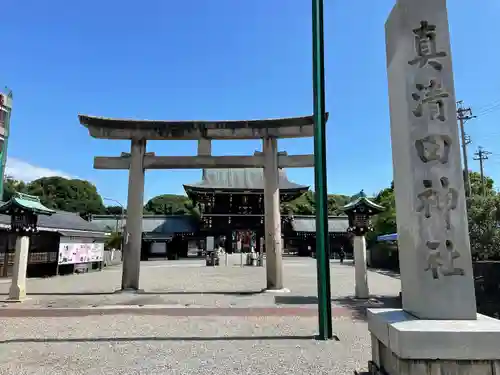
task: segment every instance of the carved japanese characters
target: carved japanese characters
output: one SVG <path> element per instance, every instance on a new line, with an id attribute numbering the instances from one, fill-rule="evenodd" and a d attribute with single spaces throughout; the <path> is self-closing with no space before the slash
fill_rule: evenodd
<path id="1" fill-rule="evenodd" d="M 440 210 L 439 199 L 439 192 L 433 188 L 432 181 L 428 180 L 424 180 L 423 183 L 425 190 L 418 194 L 417 196 L 419 203 L 416 208 L 417 212 L 423 212 L 425 218 L 430 218 L 432 215 L 431 208 L 434 207 Z"/>
<path id="2" fill-rule="evenodd" d="M 447 56 L 446 52 L 438 52 L 436 42 L 436 26 L 430 24 L 426 21 L 421 21 L 420 27 L 413 30 L 415 45 L 415 50 L 417 55 L 413 60 L 409 61 L 410 66 L 418 64 L 419 68 L 423 68 L 427 65 L 432 66 L 435 70 L 440 71 L 442 70 L 442 65 L 438 60 Z"/>
<path id="3" fill-rule="evenodd" d="M 451 229 L 451 217 L 450 212 L 456 209 L 458 202 L 458 193 L 455 189 L 450 187 L 449 180 L 447 177 L 441 177 L 439 181 L 441 186 L 437 189 L 434 188 L 431 180 L 424 180 L 423 185 L 425 189 L 417 195 L 418 202 L 416 210 L 423 213 L 425 219 L 431 218 L 434 212 L 442 217 L 445 225 L 443 229 L 447 232 Z M 453 261 L 460 256 L 459 252 L 454 249 L 452 241 L 447 239 L 445 242 L 446 254 L 443 258 L 440 247 L 441 241 L 426 241 L 427 253 L 427 267 L 425 271 L 431 270 L 434 279 L 439 278 L 438 273 L 440 269 L 443 276 L 464 275 L 464 270 L 453 267 Z"/>
<path id="4" fill-rule="evenodd" d="M 454 249 L 453 243 L 449 240 L 445 240 L 445 247 L 444 251 L 445 255 L 443 256 L 440 248 L 442 243 L 438 241 L 427 241 L 426 245 L 428 249 L 427 264 L 425 271 L 431 271 L 433 279 L 439 279 L 439 270 L 443 276 L 465 276 L 465 271 L 461 268 L 455 267 L 454 260 L 460 257 L 460 253 Z"/>
<path id="5" fill-rule="evenodd" d="M 429 135 L 425 137 L 414 142 L 419 157 L 422 162 L 426 163 L 434 161 L 437 161 L 442 164 L 446 164 L 449 159 L 449 155 L 450 151 L 451 141 L 450 137 L 443 135 Z"/>
<path id="6" fill-rule="evenodd" d="M 433 188 L 433 184 L 431 180 L 424 180 L 423 185 L 425 189 L 417 195 L 418 202 L 416 210 L 418 212 L 423 212 L 425 218 L 430 218 L 432 215 L 432 210 L 433 208 L 445 214 L 443 216 L 445 222 L 445 226 L 447 230 L 451 229 L 450 215 L 450 211 L 456 209 L 458 202 L 458 193 L 455 189 L 450 187 L 448 178 L 444 177 L 440 178 L 441 189 L 439 190 Z"/>
<path id="7" fill-rule="evenodd" d="M 441 210 L 443 210 L 444 214 L 444 218 L 446 230 L 451 230 L 451 217 L 450 213 L 457 208 L 458 200 L 458 193 L 456 189 L 450 187 L 448 178 L 442 177 L 440 180 L 443 191 L 440 197 L 439 205 Z"/>
<path id="8" fill-rule="evenodd" d="M 415 85 L 417 91 L 412 94 L 413 100 L 417 102 L 416 106 L 413 111 L 413 114 L 417 117 L 422 117 L 424 114 L 424 110 L 427 109 L 429 114 L 430 120 L 435 120 L 437 119 L 443 122 L 446 121 L 445 108 L 445 103 L 443 99 L 448 98 L 449 94 L 444 90 L 441 83 L 436 79 L 431 79 L 428 85 L 421 84 L 419 83 Z"/>
<path id="9" fill-rule="evenodd" d="M 439 50 L 437 43 L 437 33 L 436 26 L 423 19 L 418 28 L 413 29 L 414 39 L 414 45 L 416 57 L 407 62 L 418 70 L 422 70 L 422 74 L 415 74 L 415 81 L 414 88 L 411 92 L 411 98 L 416 103 L 411 111 L 412 115 L 421 120 L 418 125 L 425 121 L 431 133 L 415 140 L 415 149 L 423 168 L 433 168 L 436 164 L 448 167 L 452 144 L 450 136 L 443 134 L 432 134 L 432 126 L 444 123 L 448 120 L 447 115 L 447 102 L 451 96 L 447 88 L 443 86 L 442 79 L 443 59 L 447 57 L 447 53 Z M 455 249 L 452 240 L 452 227 L 451 212 L 457 208 L 458 202 L 458 191 L 450 185 L 450 181 L 446 174 L 446 170 L 442 170 L 443 175 L 437 181 L 432 172 L 428 169 L 429 179 L 422 180 L 423 190 L 417 194 L 416 212 L 421 213 L 423 217 L 422 225 L 428 226 L 430 230 L 424 231 L 436 238 L 428 238 L 423 242 L 426 253 L 426 266 L 425 271 L 430 271 L 433 279 L 438 279 L 440 275 L 445 276 L 465 275 L 464 269 L 455 267 L 454 262 L 461 254 Z M 444 224 L 436 226 L 440 220 Z M 434 220 L 428 221 L 432 216 Z"/>

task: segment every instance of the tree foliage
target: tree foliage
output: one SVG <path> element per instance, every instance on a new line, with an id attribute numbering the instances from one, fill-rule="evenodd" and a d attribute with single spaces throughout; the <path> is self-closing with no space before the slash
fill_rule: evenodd
<path id="1" fill-rule="evenodd" d="M 6 176 L 4 183 L 3 201 L 9 201 L 12 196 L 16 192 L 25 192 L 26 190 L 26 183 L 22 181 L 16 180 L 10 177 Z"/>
<path id="2" fill-rule="evenodd" d="M 97 191 L 96 186 L 85 180 L 75 179 L 67 179 L 60 177 L 45 177 L 33 181 L 28 184 L 26 189 L 28 194 L 34 195 L 40 197 L 42 203 L 48 207 L 54 209 L 72 212 L 77 212 L 84 216 L 92 214 L 101 214 L 105 212 L 105 209 L 102 198 Z"/>
<path id="3" fill-rule="evenodd" d="M 41 202 L 46 206 L 53 209 L 79 213 L 83 217 L 93 214 L 101 214 L 105 213 L 105 208 L 101 197 L 97 191 L 96 187 L 88 181 L 76 179 L 68 179 L 61 177 L 45 177 L 26 183 L 9 178 L 6 178 L 3 200 L 8 200 L 14 192 L 21 192 L 40 197 Z"/>
<path id="4" fill-rule="evenodd" d="M 476 172 L 469 172 L 469 177 L 471 184 L 471 196 L 477 196 L 482 195 L 482 186 L 481 177 L 480 173 Z M 484 181 L 485 191 L 484 195 L 491 196 L 498 195 L 494 189 L 494 182 L 492 178 L 485 176 Z"/>
<path id="5" fill-rule="evenodd" d="M 379 192 L 374 199 L 374 202 L 386 208 L 383 212 L 375 216 L 372 221 L 373 225 L 373 232 L 369 233 L 368 240 L 371 242 L 375 241 L 377 236 L 381 234 L 388 234 L 397 232 L 396 213 L 396 208 L 394 190 L 394 184 L 393 181 L 389 187 L 384 189 Z"/>
<path id="6" fill-rule="evenodd" d="M 496 194 L 483 196 L 479 195 L 473 195 L 469 198 L 467 204 L 468 208 L 469 230 L 472 255 L 476 258 L 483 259 L 497 259 L 500 255 L 500 231 L 499 226 L 500 222 L 500 196 Z"/>
<path id="7" fill-rule="evenodd" d="M 292 213 L 298 215 L 314 215 L 316 211 L 315 204 L 315 199 L 314 192 L 309 191 L 304 194 L 293 201 L 282 204 L 282 213 Z M 343 215 L 342 207 L 350 201 L 351 197 L 343 195 L 330 194 L 332 195 L 328 195 L 328 215 Z"/>
<path id="8" fill-rule="evenodd" d="M 126 209 L 121 206 L 111 205 L 113 206 L 107 206 L 105 209 L 105 213 L 108 215 L 121 215 L 123 209 L 123 214 L 126 214 Z"/>
<path id="9" fill-rule="evenodd" d="M 115 249 L 121 249 L 122 245 L 122 242 L 123 238 L 121 234 L 116 232 L 114 232 L 106 239 L 105 244 L 105 248 L 106 250 Z"/>
<path id="10" fill-rule="evenodd" d="M 500 196 L 494 189 L 494 182 L 492 178 L 486 176 L 484 181 L 485 191 L 483 196 L 482 189 L 482 183 L 480 174 L 476 172 L 470 172 L 471 190 L 471 197 L 467 198 L 467 209 L 469 230 L 471 249 L 473 256 L 480 259 L 500 259 Z M 396 208 L 393 182 L 390 187 L 382 190 L 375 198 L 375 202 L 385 207 L 385 211 L 374 218 L 373 223 L 374 230 L 369 236 L 369 240 L 374 241 L 376 237 L 382 234 L 388 234 L 397 232 L 396 217 Z"/>
<path id="11" fill-rule="evenodd" d="M 191 202 L 187 196 L 170 194 L 164 194 L 153 197 L 149 200 L 144 207 L 144 214 L 170 215 L 183 215 L 189 213 L 193 206 Z"/>

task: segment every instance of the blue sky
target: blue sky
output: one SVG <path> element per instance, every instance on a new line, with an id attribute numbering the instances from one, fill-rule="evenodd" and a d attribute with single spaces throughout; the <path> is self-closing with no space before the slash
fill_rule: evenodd
<path id="1" fill-rule="evenodd" d="M 9 170 L 28 180 L 31 175 L 56 173 L 87 179 L 96 184 L 102 196 L 127 202 L 127 171 L 95 171 L 92 166 L 94 156 L 115 155 L 130 149 L 127 142 L 92 139 L 76 119 L 78 113 L 112 117 L 159 119 L 244 119 L 306 115 L 312 113 L 311 64 L 311 2 L 304 0 L 146 0 L 139 2 L 110 0 L 106 1 L 20 0 L 2 3 L 0 27 L 2 54 L 0 60 L 0 86 L 7 85 L 14 91 L 14 107 L 9 146 Z M 386 187 L 392 179 L 392 169 L 385 59 L 384 23 L 395 0 L 350 1 L 325 0 L 326 105 L 331 117 L 327 125 L 328 171 L 328 192 L 352 195 L 362 189 L 371 193 Z M 500 3 L 496 0 L 449 0 L 449 6 L 457 97 L 484 115 L 466 125 L 472 140 L 470 154 L 480 145 L 494 153 L 486 163 L 486 173 L 500 182 L 500 150 L 498 146 L 500 111 L 500 51 L 496 45 L 500 32 L 498 18 Z M 201 170 L 147 172 L 145 198 L 164 193 L 183 193 L 182 184 L 200 180 Z M 215 155 L 249 155 L 262 146 L 258 141 L 216 141 L 212 149 Z M 148 150 L 161 155 L 195 155 L 195 141 L 149 142 Z M 293 153 L 312 153 L 312 139 L 280 140 L 280 149 Z M 290 180 L 313 185 L 313 169 L 288 170 Z M 478 170 L 478 162 L 470 161 L 470 168 Z"/>

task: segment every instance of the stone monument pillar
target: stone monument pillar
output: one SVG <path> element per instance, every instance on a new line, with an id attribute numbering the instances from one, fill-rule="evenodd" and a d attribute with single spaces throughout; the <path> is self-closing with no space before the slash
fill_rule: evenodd
<path id="1" fill-rule="evenodd" d="M 391 118 L 391 131 L 397 216 L 403 310 L 381 309 L 368 309 L 369 329 L 372 335 L 372 371 L 381 368 L 390 375 L 403 374 L 500 374 L 500 321 L 477 314 L 468 230 L 456 115 L 456 109 L 446 0 L 398 0 L 386 24 L 386 38 Z"/>
<path id="2" fill-rule="evenodd" d="M 29 236 L 23 235 L 19 235 L 16 240 L 15 254 L 14 259 L 13 271 L 11 284 L 9 292 L 9 301 L 18 302 L 22 302 L 26 297 L 26 278 L 28 259 L 30 239 Z"/>
<path id="3" fill-rule="evenodd" d="M 281 232 L 280 200 L 279 193 L 279 181 L 277 139 L 275 138 L 265 138 L 263 141 L 263 151 L 265 160 L 264 175 L 264 190 L 265 222 L 266 270 L 267 278 L 267 290 L 272 291 L 276 291 L 283 290 L 283 270 Z"/>
<path id="4" fill-rule="evenodd" d="M 354 251 L 355 280 L 355 297 L 362 299 L 369 299 L 369 291 L 367 273 L 366 248 L 366 240 L 364 234 L 363 236 L 355 235 L 353 243 Z"/>
<path id="5" fill-rule="evenodd" d="M 131 150 L 129 176 L 126 229 L 123 259 L 122 290 L 139 290 L 139 281 L 142 239 L 142 228 L 143 214 L 145 173 L 144 168 L 144 156 L 146 148 L 146 140 L 131 140 Z"/>

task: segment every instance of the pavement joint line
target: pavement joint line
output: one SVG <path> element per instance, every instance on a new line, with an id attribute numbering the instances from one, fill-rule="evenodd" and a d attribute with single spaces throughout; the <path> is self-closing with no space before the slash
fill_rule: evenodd
<path id="1" fill-rule="evenodd" d="M 63 307 L 59 308 L 35 307 L 6 308 L 0 309 L 0 318 L 55 317 L 78 317 L 108 315 L 122 315 L 126 314 L 143 315 L 153 315 L 179 317 L 205 317 L 209 316 L 218 317 L 287 317 L 317 317 L 317 309 L 308 307 L 187 307 L 165 306 L 122 306 L 74 307 Z M 347 308 L 341 307 L 334 307 L 332 312 L 335 318 L 349 317 L 354 318 L 355 313 Z"/>

